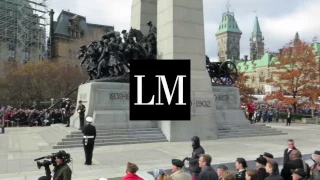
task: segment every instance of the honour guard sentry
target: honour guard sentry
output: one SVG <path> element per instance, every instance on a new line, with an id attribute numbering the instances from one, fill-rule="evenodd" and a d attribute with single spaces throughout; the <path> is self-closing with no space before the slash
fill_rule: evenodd
<path id="1" fill-rule="evenodd" d="M 92 163 L 92 156 L 94 147 L 94 143 L 96 136 L 96 130 L 95 126 L 92 125 L 93 119 L 92 117 L 87 117 L 86 119 L 87 123 L 88 124 L 84 126 L 82 132 L 84 134 L 83 139 L 83 143 L 85 154 L 86 162 L 85 160 L 85 165 L 91 165 Z"/>

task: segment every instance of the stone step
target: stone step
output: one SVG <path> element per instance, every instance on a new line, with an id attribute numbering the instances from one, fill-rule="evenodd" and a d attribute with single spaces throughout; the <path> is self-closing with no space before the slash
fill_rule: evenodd
<path id="1" fill-rule="evenodd" d="M 105 143 L 122 142 L 128 142 L 133 141 L 133 142 L 137 141 L 152 140 L 156 141 L 161 140 L 166 140 L 166 138 L 162 136 L 158 136 L 156 137 L 147 137 L 131 138 L 125 138 L 103 139 L 96 139 L 95 141 L 96 145 L 98 143 Z M 59 145 L 77 144 L 82 143 L 82 140 L 78 140 L 74 141 L 68 141 L 58 142 L 58 146 Z"/>
<path id="2" fill-rule="evenodd" d="M 249 135 L 253 134 L 251 135 L 267 134 L 279 134 L 283 133 L 279 131 L 276 131 L 272 132 L 230 132 L 222 133 L 218 132 L 218 136 L 222 136 L 226 135 L 224 136 L 233 135 Z"/>
<path id="3" fill-rule="evenodd" d="M 162 131 L 158 128 L 144 128 L 142 129 L 114 129 L 98 130 L 95 132 L 100 133 L 119 133 L 134 132 L 140 132 L 153 131 L 157 131 L 161 132 Z M 75 131 L 71 132 L 72 136 L 74 134 L 82 134 L 82 132 L 80 129 L 79 131 Z"/>
<path id="4" fill-rule="evenodd" d="M 156 130 L 152 131 L 140 131 L 124 132 L 105 132 L 105 133 L 103 132 L 97 133 L 97 136 L 104 136 L 121 135 L 129 135 L 127 136 L 132 135 L 137 135 L 141 134 L 139 135 L 148 134 L 160 134 L 158 133 L 162 134 L 163 133 L 159 130 Z M 78 134 L 74 134 L 65 136 L 68 138 L 71 137 L 83 137 L 83 136 L 82 132 L 80 135 L 80 133 Z"/>
<path id="5" fill-rule="evenodd" d="M 218 134 L 218 139 L 234 138 L 238 138 L 249 137 L 253 137 L 266 136 L 281 135 L 287 135 L 287 133 L 276 133 L 272 134 L 254 134 L 238 135 L 231 135 L 233 134 L 227 135 L 223 135 L 219 136 Z"/>
<path id="6" fill-rule="evenodd" d="M 127 138 L 131 138 L 148 137 L 152 137 L 163 136 L 163 134 L 161 133 L 154 133 L 150 134 L 129 134 L 113 135 L 109 135 L 97 136 L 96 139 L 110 139 Z M 75 136 L 64 138 L 63 137 L 62 141 L 81 140 L 83 139 L 83 135 L 79 136 Z"/>
<path id="7" fill-rule="evenodd" d="M 167 139 L 163 139 L 165 140 L 148 140 L 132 141 L 115 142 L 109 142 L 95 143 L 95 146 L 107 146 L 114 145 L 131 144 L 136 144 L 149 143 L 164 142 L 168 142 Z M 83 147 L 83 144 L 79 143 L 77 144 L 73 144 L 61 145 L 57 145 L 53 146 L 53 149 L 57 149 L 74 148 Z"/>
<path id="8" fill-rule="evenodd" d="M 269 133 L 253 134 L 248 134 L 250 133 L 246 134 L 245 133 L 241 134 L 228 134 L 218 135 L 218 137 L 219 139 L 230 138 L 244 137 L 248 137 L 263 136 L 267 136 L 282 135 L 287 135 L 287 133 L 279 132 L 275 132 L 277 133 Z"/>
<path id="9" fill-rule="evenodd" d="M 254 133 L 259 132 L 277 132 L 277 130 L 275 129 L 260 129 L 262 130 L 256 129 L 233 129 L 229 130 L 218 130 L 218 134 L 219 132 L 222 133 L 226 133 L 241 132 L 250 132 Z"/>

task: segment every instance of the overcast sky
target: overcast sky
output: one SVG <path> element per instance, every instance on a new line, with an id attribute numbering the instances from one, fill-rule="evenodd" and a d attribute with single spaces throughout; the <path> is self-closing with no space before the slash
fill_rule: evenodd
<path id="1" fill-rule="evenodd" d="M 241 43 L 240 47 L 241 57 L 245 55 L 249 55 L 249 39 L 253 28 L 254 18 L 256 14 L 259 18 L 261 30 L 265 38 L 265 48 L 276 51 L 292 39 L 298 30 L 301 39 L 312 43 L 313 37 L 317 36 L 320 42 L 320 0 L 229 0 L 237 22 L 239 27 L 242 32 Z M 108 25 L 113 25 L 117 31 L 130 28 L 130 21 L 132 0 L 48 0 L 49 7 L 55 10 L 55 20 L 63 9 L 86 17 L 88 23 L 92 23 Z M 227 0 L 203 0 L 204 4 L 205 35 L 206 47 L 206 53 L 212 60 L 217 61 L 217 44 L 215 34 L 218 29 L 222 14 L 225 10 Z M 256 9 L 256 13 L 252 12 Z"/>

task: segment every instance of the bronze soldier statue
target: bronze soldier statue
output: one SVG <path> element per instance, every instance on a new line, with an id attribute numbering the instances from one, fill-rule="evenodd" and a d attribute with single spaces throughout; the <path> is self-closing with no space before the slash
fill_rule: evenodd
<path id="1" fill-rule="evenodd" d="M 148 48 L 149 57 L 155 58 L 152 56 L 156 55 L 156 47 L 157 41 L 156 43 L 157 32 L 157 28 L 153 25 L 151 21 L 150 21 L 146 24 L 150 27 L 149 32 L 147 36 Z"/>

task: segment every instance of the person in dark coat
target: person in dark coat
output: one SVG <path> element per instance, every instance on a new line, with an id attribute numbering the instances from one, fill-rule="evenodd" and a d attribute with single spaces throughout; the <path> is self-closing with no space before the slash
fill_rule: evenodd
<path id="1" fill-rule="evenodd" d="M 245 180 L 246 170 L 247 166 L 248 168 L 246 160 L 243 158 L 237 158 L 235 165 L 237 171 L 236 176 L 236 180 Z"/>
<path id="2" fill-rule="evenodd" d="M 266 172 L 270 175 L 266 178 L 264 179 L 266 180 L 284 180 L 283 177 L 276 173 L 277 170 L 279 169 L 278 164 L 275 160 L 272 159 L 268 161 L 266 167 Z"/>
<path id="3" fill-rule="evenodd" d="M 93 119 L 92 117 L 87 117 L 86 120 L 88 124 L 84 126 L 82 132 L 84 136 L 83 137 L 83 143 L 85 154 L 86 162 L 85 160 L 85 165 L 92 165 L 92 157 L 94 146 L 94 144 L 96 136 L 96 130 L 95 126 L 92 125 Z"/>
<path id="4" fill-rule="evenodd" d="M 201 154 L 205 154 L 205 150 L 201 147 L 200 142 L 200 141 L 199 137 L 195 136 L 191 138 L 192 142 L 192 146 L 193 148 L 192 157 L 186 159 L 189 161 L 189 170 L 192 177 L 197 178 L 197 177 L 201 171 L 201 168 L 199 166 L 199 158 Z"/>
<path id="5" fill-rule="evenodd" d="M 68 99 L 70 98 L 66 99 L 66 103 L 67 101 L 65 108 L 65 117 L 64 115 L 65 119 L 66 123 L 67 123 L 66 127 L 69 127 L 70 125 L 70 120 L 71 112 L 71 108 L 70 99 Z"/>
<path id="6" fill-rule="evenodd" d="M 82 129 L 84 125 L 84 119 L 86 108 L 82 103 L 81 99 L 79 102 L 79 107 L 78 105 L 77 111 L 79 114 L 80 126 L 79 130 L 83 130 Z"/>
<path id="7" fill-rule="evenodd" d="M 290 126 L 291 125 L 292 115 L 289 109 L 287 111 L 287 122 L 286 126 Z"/>
<path id="8" fill-rule="evenodd" d="M 283 165 L 290 161 L 289 156 L 292 150 L 299 150 L 295 147 L 294 142 L 294 140 L 293 139 L 289 139 L 287 142 L 288 148 L 287 147 L 284 151 L 283 161 Z"/>
<path id="9" fill-rule="evenodd" d="M 210 155 L 206 154 L 201 154 L 199 160 L 199 166 L 201 169 L 201 171 L 197 178 L 197 180 L 218 180 L 218 176 L 216 171 L 211 167 L 211 163 L 212 159 Z"/>
<path id="10" fill-rule="evenodd" d="M 51 173 L 51 171 L 49 166 L 45 166 L 46 176 L 39 177 L 38 180 L 71 180 L 72 176 L 72 172 L 70 168 L 67 163 L 68 163 L 67 158 L 68 160 L 68 155 L 63 151 L 59 151 L 59 152 L 55 154 L 56 159 L 55 161 L 57 165 Z M 69 157 L 70 159 L 70 156 Z"/>
<path id="11" fill-rule="evenodd" d="M 263 180 L 268 176 L 270 175 L 266 172 L 266 171 L 265 167 L 267 163 L 267 159 L 262 156 L 259 157 L 255 160 L 256 164 L 257 168 L 258 167 L 257 171 L 259 180 Z"/>
<path id="12" fill-rule="evenodd" d="M 308 164 L 304 162 L 301 158 L 302 158 L 300 151 L 296 150 L 292 150 L 289 156 L 290 160 L 290 161 L 285 164 L 284 164 L 283 168 L 281 172 L 281 176 L 282 176 L 284 180 L 292 180 L 292 172 L 289 170 L 293 169 L 297 169 L 298 168 L 306 170 L 304 171 L 306 172 L 310 172 L 310 168 Z M 308 173 L 307 178 L 309 178 L 310 174 Z"/>

